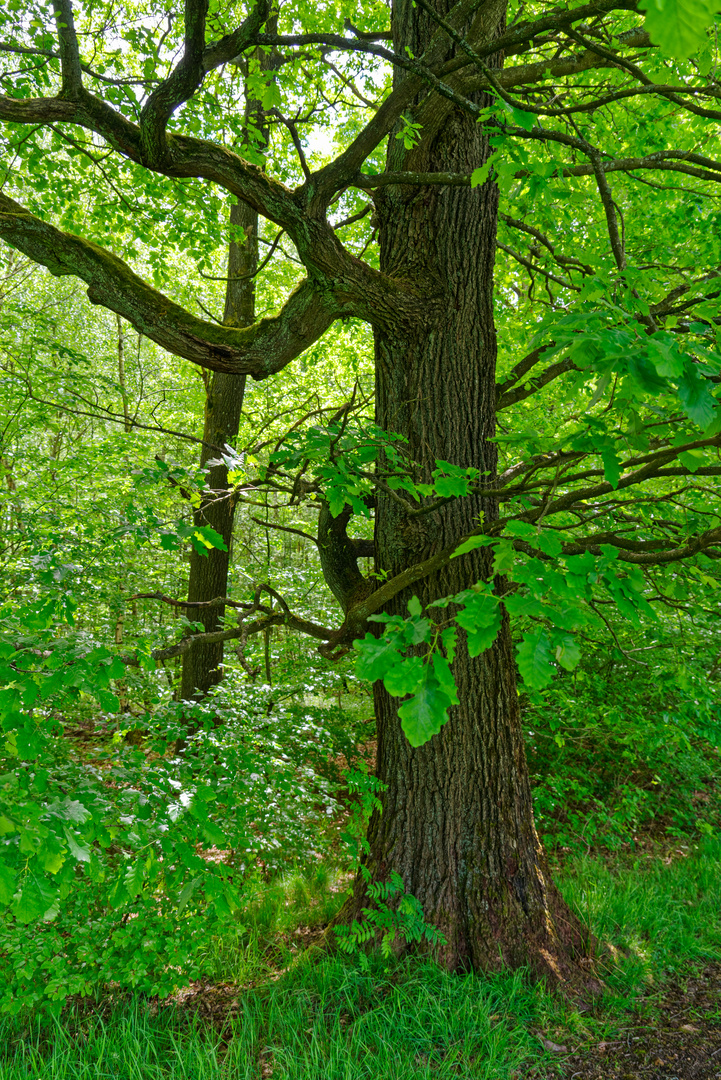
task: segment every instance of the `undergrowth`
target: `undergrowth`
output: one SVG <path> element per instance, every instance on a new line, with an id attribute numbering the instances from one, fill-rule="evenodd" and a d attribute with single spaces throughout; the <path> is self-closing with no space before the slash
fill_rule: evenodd
<path id="1" fill-rule="evenodd" d="M 527 982 L 524 972 L 459 977 L 446 974 L 430 960 L 398 962 L 375 955 L 366 966 L 339 954 L 329 956 L 318 950 L 292 950 L 293 931 L 315 916 L 322 920 L 342 895 L 329 893 L 336 880 L 326 866 L 307 874 L 288 873 L 243 913 L 244 926 L 208 945 L 204 966 L 214 980 L 238 982 L 235 1011 L 216 1013 L 213 1025 L 172 1003 L 123 998 L 115 1007 L 79 1008 L 41 1023 L 6 1017 L 0 1027 L 0 1080 L 92 1080 L 107 1077 L 129 1080 L 232 1080 L 420 1080 L 457 1077 L 500 1080 L 517 1076 L 560 1077 L 559 1059 L 541 1041 L 579 1046 L 612 1036 L 631 1008 L 652 1008 L 641 1001 L 643 992 L 681 970 L 718 956 L 721 943 L 721 844 L 708 840 L 694 850 L 671 853 L 666 861 L 647 857 L 574 858 L 557 875 L 565 895 L 606 948 L 596 959 L 608 990 L 602 999 L 576 1005 Z"/>
<path id="2" fill-rule="evenodd" d="M 712 662 L 700 662 L 684 667 L 656 665 L 645 670 L 633 669 L 626 663 L 587 665 L 573 676 L 559 677 L 550 694 L 537 694 L 522 703 L 537 823 L 546 847 L 572 852 L 636 847 L 641 837 L 683 842 L 692 837 L 717 835 L 721 825 L 721 687 L 705 675 Z"/>

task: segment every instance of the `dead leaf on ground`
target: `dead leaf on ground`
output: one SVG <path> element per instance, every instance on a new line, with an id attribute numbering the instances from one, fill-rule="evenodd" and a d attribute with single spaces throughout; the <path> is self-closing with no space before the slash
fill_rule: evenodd
<path id="1" fill-rule="evenodd" d="M 565 1046 L 557 1044 L 550 1040 L 539 1034 L 537 1037 L 544 1047 L 544 1048 L 550 1052 L 563 1053 L 568 1053 L 568 1048 Z"/>

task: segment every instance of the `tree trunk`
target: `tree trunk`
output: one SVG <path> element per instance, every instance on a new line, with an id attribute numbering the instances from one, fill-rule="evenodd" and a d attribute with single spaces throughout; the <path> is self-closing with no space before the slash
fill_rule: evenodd
<path id="1" fill-rule="evenodd" d="M 469 656 L 462 630 L 453 668 L 460 702 L 439 734 L 421 748 L 413 749 L 402 732 L 395 700 L 380 683 L 375 686 L 379 778 L 385 785 L 382 813 L 374 813 L 369 828 L 370 853 L 364 860 L 374 880 L 386 881 L 394 870 L 423 907 L 426 920 L 441 930 L 447 941 L 439 956 L 447 969 L 460 971 L 526 965 L 554 980 L 578 982 L 583 969 L 574 961 L 585 953 L 585 932 L 552 885 L 534 825 L 530 787 L 522 735 L 509 622 L 506 616 L 496 644 L 475 660 Z M 427 482 L 437 459 L 495 475 L 497 454 L 494 442 L 496 341 L 492 299 L 498 193 L 494 183 L 473 190 L 465 187 L 389 188 L 377 199 L 382 270 L 413 281 L 440 314 L 414 336 L 376 334 L 377 423 L 404 436 L 422 479 Z M 472 497 L 456 500 L 433 514 L 409 520 L 401 506 L 380 492 L 376 518 L 376 570 L 392 576 L 449 545 L 479 524 L 498 517 L 497 502 Z M 456 111 L 449 116 L 427 148 L 407 155 L 400 140 L 389 139 L 388 168 L 469 173 L 486 161 L 490 150 L 482 126 Z M 484 548 L 454 561 L 415 590 L 425 606 L 490 575 L 489 555 Z M 394 47 L 419 56 L 435 26 L 419 5 L 399 0 L 393 11 Z M 344 916 L 357 917 L 367 898 L 360 874 Z M 396 597 L 387 612 L 406 614 L 410 591 Z M 443 15 L 452 3 L 436 0 L 435 7 Z"/>
<path id="2" fill-rule="evenodd" d="M 229 245 L 227 286 L 223 321 L 225 325 L 240 327 L 253 325 L 255 318 L 255 275 L 258 265 L 258 213 L 244 202 L 231 207 L 230 224 L 243 230 L 246 238 L 244 244 L 233 242 Z M 188 603 L 205 602 L 228 596 L 228 578 L 235 507 L 231 498 L 221 496 L 207 498 L 195 516 L 196 524 L 212 526 L 222 537 L 228 550 L 210 549 L 206 557 L 191 549 L 188 595 Z M 213 372 L 207 390 L 203 439 L 205 443 L 220 446 L 234 442 L 238 433 L 247 376 Z M 182 700 L 200 699 L 222 680 L 223 642 L 211 644 L 196 643 L 183 659 L 180 695 Z M 246 120 L 254 138 L 267 145 L 268 128 L 261 102 L 251 98 L 246 103 Z M 206 633 L 221 629 L 226 607 L 219 606 L 208 609 L 188 607 L 188 618 L 201 623 Z M 227 493 L 227 470 L 224 464 L 209 470 L 208 485 L 211 491 Z M 277 67 L 278 59 L 276 53 L 260 50 L 257 58 L 262 71 L 272 71 Z M 267 22 L 268 33 L 276 32 L 279 5 L 277 1 Z M 201 467 L 218 453 L 205 444 L 201 451 Z M 247 65 L 241 71 L 247 77 Z"/>
<path id="3" fill-rule="evenodd" d="M 222 536 L 227 550 L 209 549 L 206 556 L 191 549 L 188 595 L 189 603 L 203 603 L 227 595 L 235 503 L 227 495 L 227 469 L 223 464 L 211 467 L 208 474 L 208 484 L 212 493 L 194 515 L 197 526 L 209 525 Z M 246 326 L 253 324 L 255 313 L 254 273 L 257 265 L 257 243 L 258 215 L 246 203 L 231 206 L 230 219 L 233 226 L 243 229 L 246 235 L 245 244 L 231 242 L 229 246 L 228 273 L 224 319 L 225 325 Z M 203 439 L 205 443 L 221 447 L 236 440 L 238 433 L 246 380 L 246 376 L 215 372 L 210 377 L 207 390 Z M 180 695 L 183 701 L 201 698 L 222 679 L 223 643 L 196 643 L 183 658 Z M 186 608 L 188 618 L 201 623 L 206 633 L 221 629 L 225 606 L 208 608 Z M 210 458 L 219 456 L 209 445 L 203 445 L 201 453 L 201 468 Z"/>

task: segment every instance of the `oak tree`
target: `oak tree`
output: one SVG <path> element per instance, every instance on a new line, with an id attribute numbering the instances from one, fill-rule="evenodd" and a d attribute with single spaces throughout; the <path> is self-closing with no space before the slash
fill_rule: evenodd
<path id="1" fill-rule="evenodd" d="M 187 0 L 177 13 L 147 0 L 115 6 L 54 0 L 52 14 L 39 2 L 8 4 L 4 16 L 2 98 L 7 177 L 0 199 L 0 237 L 55 274 L 72 274 L 86 282 L 91 302 L 104 305 L 161 346 L 218 377 L 268 379 L 301 356 L 340 319 L 369 323 L 375 339 L 375 421 L 365 420 L 354 397 L 326 422 L 295 430 L 256 471 L 245 461 L 235 495 L 263 491 L 318 512 L 317 547 L 326 580 L 344 612 L 341 627 L 324 627 L 293 611 L 275 589 L 261 583 L 252 602 L 235 602 L 238 625 L 198 637 L 203 647 L 282 624 L 317 638 L 330 659 L 356 646 L 360 672 L 374 681 L 382 807 L 371 819 L 363 868 L 343 917 L 352 918 L 366 903 L 367 881 L 397 873 L 442 935 L 441 960 L 453 971 L 525 964 L 558 981 L 584 981 L 585 930 L 554 888 L 534 827 L 517 689 L 517 667 L 529 691 L 577 664 L 584 626 L 604 622 L 608 603 L 631 620 L 655 598 L 671 601 L 665 567 L 719 553 L 721 537 L 713 479 L 720 474 L 719 372 L 718 85 L 713 0 L 683 0 L 668 10 L 630 0 L 600 0 L 574 7 L 489 0 L 412 0 L 354 5 Z M 218 191 L 283 234 L 304 274 L 275 315 L 217 325 L 165 295 L 164 252 L 179 251 L 202 270 L 221 241 Z M 276 127 L 269 152 L 243 104 L 258 99 Z M 555 431 L 540 423 L 546 387 L 559 388 Z M 278 78 L 268 79 L 257 50 L 278 56 Z M 352 525 L 370 516 L 375 524 L 372 546 Z M 364 574 L 358 560 L 373 553 L 374 571 Z M 514 653 L 510 616 L 523 633 Z"/>

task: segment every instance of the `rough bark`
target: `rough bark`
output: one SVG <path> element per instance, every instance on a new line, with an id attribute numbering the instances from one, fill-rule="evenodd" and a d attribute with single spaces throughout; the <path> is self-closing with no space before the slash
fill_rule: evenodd
<path id="1" fill-rule="evenodd" d="M 381 810 L 370 821 L 367 866 L 375 880 L 386 881 L 395 870 L 422 904 L 426 919 L 445 934 L 441 960 L 451 971 L 527 965 L 557 981 L 578 982 L 585 945 L 584 930 L 554 889 L 534 826 L 530 786 L 523 743 L 509 623 L 506 616 L 496 644 L 478 658 L 471 658 L 462 637 L 454 669 L 460 704 L 451 710 L 449 721 L 430 742 L 416 750 L 407 742 L 397 714 L 398 700 L 390 697 L 380 682 L 374 689 L 378 734 L 378 777 L 386 785 Z M 378 199 L 382 272 L 410 279 L 440 302 L 434 308 L 441 312 L 430 331 L 420 328 L 418 334 L 376 332 L 377 421 L 383 428 L 402 433 L 425 481 L 437 459 L 495 474 L 495 373 L 496 347 L 492 293 L 498 195 L 493 183 L 478 189 L 388 187 Z M 457 500 L 426 517 L 409 517 L 397 502 L 379 493 L 376 522 L 376 570 L 392 575 L 431 556 L 498 513 L 494 500 L 473 497 Z M 422 153 L 414 151 L 414 166 L 433 170 L 469 172 L 481 165 L 490 152 L 482 127 L 456 111 Z M 457 559 L 392 600 L 386 611 L 404 614 L 412 590 L 426 605 L 490 574 L 486 551 L 478 551 L 467 559 Z M 400 0 L 394 7 L 393 27 L 395 46 L 420 53 L 434 24 L 412 0 Z M 343 917 L 357 915 L 367 899 L 361 875 Z M 388 169 L 407 168 L 400 140 L 390 139 Z M 444 0 L 435 7 L 445 14 Z"/>
<path id="2" fill-rule="evenodd" d="M 208 474 L 208 486 L 215 495 L 209 496 L 195 514 L 196 525 L 209 525 L 222 536 L 227 550 L 212 548 L 205 556 L 191 549 L 188 595 L 188 603 L 201 603 L 228 595 L 228 573 L 230 564 L 235 503 L 227 494 L 227 467 L 222 464 L 211 467 Z M 240 203 L 231 207 L 230 224 L 245 231 L 246 243 L 231 242 L 229 246 L 228 269 L 224 324 L 234 326 L 250 326 L 255 319 L 255 303 L 254 273 L 257 263 L 257 242 L 258 214 L 246 204 Z M 214 372 L 209 379 L 206 399 L 201 467 L 214 455 L 211 446 L 222 446 L 235 441 L 238 433 L 246 380 L 246 375 Z M 183 701 L 201 697 L 222 679 L 224 641 L 214 642 L 197 642 L 184 654 L 180 693 Z M 205 632 L 215 632 L 221 628 L 226 608 L 219 606 L 206 609 L 188 607 L 186 611 L 188 618 L 201 623 Z"/>

